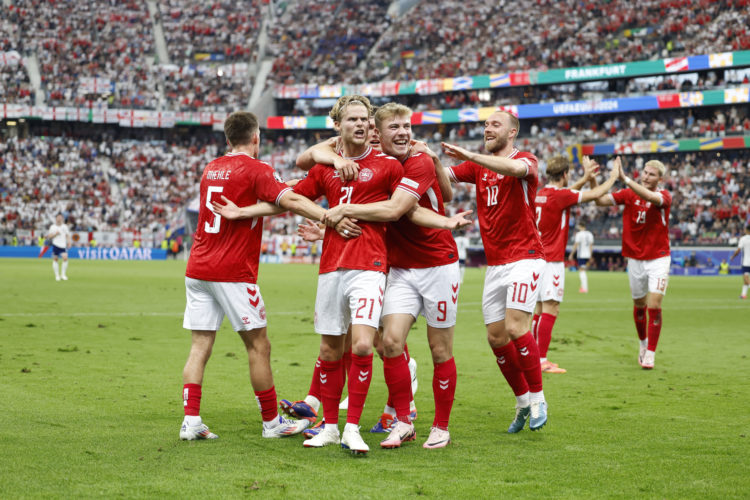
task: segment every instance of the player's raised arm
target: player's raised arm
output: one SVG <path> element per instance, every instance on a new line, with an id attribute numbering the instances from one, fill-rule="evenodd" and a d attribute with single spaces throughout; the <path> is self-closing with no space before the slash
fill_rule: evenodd
<path id="1" fill-rule="evenodd" d="M 656 186 L 663 176 L 664 173 L 657 168 L 647 168 L 651 162 L 647 162 L 641 173 L 641 179 L 642 183 L 639 183 L 626 176 L 622 168 L 620 172 L 620 178 L 634 193 L 644 200 L 649 202 L 657 206 L 662 206 L 664 201 L 660 192 L 658 191 Z M 663 164 L 657 161 L 658 164 L 663 168 Z M 619 156 L 615 161 L 619 161 Z"/>
<path id="2" fill-rule="evenodd" d="M 595 184 L 591 186 L 592 188 L 596 187 L 596 174 L 599 170 L 599 164 L 592 160 L 587 156 L 583 156 L 582 160 L 582 164 L 584 169 L 584 175 L 569 187 L 573 190 L 580 190 L 586 183 L 591 181 L 591 179 L 594 179 Z"/>
<path id="3" fill-rule="evenodd" d="M 581 203 L 597 200 L 608 193 L 620 176 L 621 170 L 621 165 L 618 157 L 607 180 L 602 184 L 594 188 L 581 193 Z"/>
<path id="4" fill-rule="evenodd" d="M 450 176 L 448 175 L 447 170 L 442 164 L 438 155 L 430 149 L 424 141 L 412 140 L 412 152 L 419 153 L 423 153 L 429 156 L 432 160 L 435 167 L 435 171 L 439 186 L 444 202 L 450 202 L 453 198 L 453 193 Z"/>
<path id="5" fill-rule="evenodd" d="M 525 177 L 528 173 L 528 165 L 523 161 L 500 156 L 486 155 L 472 152 L 456 145 L 446 143 L 442 143 L 443 151 L 449 156 L 455 159 L 463 161 L 470 161 L 502 175 L 506 175 L 516 177 Z"/>
<path id="6" fill-rule="evenodd" d="M 295 164 L 301 169 L 307 171 L 311 169 L 315 164 L 330 165 L 338 171 L 342 180 L 351 180 L 355 178 L 358 173 L 359 167 L 357 163 L 351 160 L 342 157 L 337 152 L 340 148 L 340 137 L 334 137 L 316 145 L 312 146 L 298 156 Z"/>

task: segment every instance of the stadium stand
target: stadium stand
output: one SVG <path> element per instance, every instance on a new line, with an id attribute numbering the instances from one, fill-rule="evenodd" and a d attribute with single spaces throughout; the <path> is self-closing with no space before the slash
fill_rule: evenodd
<path id="1" fill-rule="evenodd" d="M 750 39 L 742 21 L 750 15 L 750 1 L 644 1 L 636 7 L 627 2 L 537 2 L 521 10 L 475 1 L 422 2 L 396 19 L 388 18 L 389 1 L 342 0 L 267 2 L 263 0 L 203 3 L 196 0 L 168 0 L 150 14 L 145 3 L 97 0 L 84 5 L 33 0 L 12 0 L 0 28 L 0 104 L 36 104 L 31 67 L 38 62 L 42 104 L 87 107 L 91 101 L 109 108 L 228 112 L 246 107 L 254 84 L 251 72 L 265 56 L 274 62 L 267 83 L 327 85 L 535 70 L 723 52 L 750 48 Z M 0 127 L 7 139 L 0 143 L 0 198 L 4 201 L 0 221 L 1 238 L 16 230 L 45 226 L 57 211 L 69 213 L 77 229 L 108 228 L 161 231 L 178 221 L 187 202 L 195 197 L 200 168 L 225 148 L 220 132 L 178 123 L 179 134 L 98 126 L 76 127 L 27 125 L 27 132 L 16 137 Z M 613 143 L 750 136 L 750 119 L 746 104 L 725 105 L 528 119 L 523 121 L 519 147 L 536 153 L 542 161 L 582 143 Z M 671 169 L 666 185 L 674 194 L 672 238 L 682 244 L 733 244 L 748 219 L 748 173 L 750 154 L 746 149 L 657 154 Z M 468 107 L 564 102 L 735 88 L 750 84 L 747 70 L 711 69 L 568 84 L 535 85 L 374 98 L 374 102 L 401 101 L 417 111 L 458 110 Z M 311 144 L 331 135 L 332 130 L 267 131 L 260 156 L 288 179 L 303 175 L 293 167 L 296 155 Z M 442 139 L 481 149 L 482 121 L 417 126 L 416 133 L 438 151 Z M 598 240 L 618 241 L 621 221 L 617 207 L 605 210 L 588 206 L 573 213 L 588 220 Z M 283 114 L 326 114 L 330 99 L 276 99 L 273 106 Z M 270 234 L 293 235 L 298 219 L 288 216 L 271 219 L 265 228 Z M 474 209 L 474 191 L 460 185 L 449 211 Z M 651 156 L 626 151 L 628 168 L 634 168 Z M 154 26 L 162 26 L 166 58 L 158 56 L 160 41 Z M 268 34 L 268 52 L 259 49 L 264 23 Z"/>

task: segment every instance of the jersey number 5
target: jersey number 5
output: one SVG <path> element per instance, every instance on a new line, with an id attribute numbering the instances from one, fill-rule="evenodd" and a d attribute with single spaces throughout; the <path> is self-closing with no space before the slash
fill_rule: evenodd
<path id="1" fill-rule="evenodd" d="M 214 221 L 210 224 L 206 220 L 204 227 L 205 233 L 218 233 L 220 229 L 221 217 L 220 215 L 213 212 L 213 208 L 211 202 L 211 200 L 213 193 L 219 193 L 223 192 L 223 186 L 208 186 L 205 206 L 209 209 L 209 213 L 214 214 Z"/>

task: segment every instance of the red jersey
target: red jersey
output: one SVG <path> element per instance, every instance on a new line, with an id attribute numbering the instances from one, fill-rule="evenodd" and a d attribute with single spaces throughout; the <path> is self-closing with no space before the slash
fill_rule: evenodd
<path id="1" fill-rule="evenodd" d="M 201 180 L 199 217 L 186 272 L 187 277 L 207 281 L 256 283 L 262 234 L 263 218 L 236 220 L 223 219 L 209 208 L 213 199 L 221 202 L 221 194 L 240 206 L 254 205 L 261 200 L 277 204 L 285 192 L 292 189 L 282 182 L 271 166 L 244 153 L 231 153 L 210 162 L 204 170 Z"/>
<path id="2" fill-rule="evenodd" d="M 565 260 L 565 253 L 569 232 L 569 217 L 570 207 L 580 203 L 582 195 L 579 191 L 547 185 L 537 193 L 535 200 L 536 204 L 536 220 L 547 262 L 561 262 Z"/>
<path id="3" fill-rule="evenodd" d="M 623 218 L 622 256 L 642 260 L 651 260 L 670 255 L 670 245 L 668 227 L 669 214 L 672 199 L 670 193 L 666 190 L 659 191 L 662 197 L 662 206 L 653 205 L 639 197 L 633 190 L 627 188 L 616 191 L 610 195 L 615 203 L 619 205 L 625 205 Z"/>
<path id="4" fill-rule="evenodd" d="M 449 230 L 428 228 L 414 224 L 404 215 L 397 221 L 391 223 L 386 233 L 389 266 L 403 268 L 426 268 L 446 265 L 458 261 L 458 254 L 454 238 Z M 425 154 L 419 153 L 411 156 L 404 162 L 404 176 L 398 188 L 406 191 L 419 200 L 417 204 L 445 216 L 443 201 L 432 159 Z"/>
<path id="5" fill-rule="evenodd" d="M 544 259 L 544 252 L 535 221 L 535 194 L 538 182 L 537 176 L 538 166 L 537 158 L 532 154 L 514 149 L 508 158 L 522 160 L 528 168 L 526 176 L 520 178 L 498 174 L 472 162 L 464 162 L 449 169 L 451 175 L 455 181 L 475 183 L 476 187 L 476 198 L 478 219 L 488 265 L 502 265 L 525 259 Z"/>
<path id="6" fill-rule="evenodd" d="M 357 179 L 343 182 L 336 171 L 328 166 L 318 164 L 311 169 L 306 177 L 294 187 L 294 191 L 311 199 L 325 195 L 331 208 L 343 203 L 364 204 L 387 200 L 392 192 L 398 187 L 403 176 L 403 167 L 396 159 L 368 147 L 365 153 L 359 157 L 351 159 L 359 164 L 359 174 Z M 358 237 L 346 240 L 334 230 L 325 231 L 319 270 L 320 275 L 340 269 L 372 270 L 386 272 L 386 249 L 385 240 L 386 222 L 356 222 L 362 229 L 362 234 Z M 404 189 L 410 186 L 403 185 Z"/>

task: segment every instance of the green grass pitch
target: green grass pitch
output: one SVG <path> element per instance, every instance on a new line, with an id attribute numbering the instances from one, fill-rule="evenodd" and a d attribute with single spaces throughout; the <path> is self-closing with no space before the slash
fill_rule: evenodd
<path id="1" fill-rule="evenodd" d="M 189 334 L 181 328 L 184 306 L 183 261 L 135 262 L 71 261 L 68 282 L 55 282 L 49 260 L 0 259 L 0 417 L 0 498 L 104 497 L 406 498 L 746 498 L 750 493 L 750 303 L 739 300 L 740 277 L 672 277 L 664 304 L 664 325 L 654 371 L 644 371 L 637 365 L 637 346 L 626 274 L 590 273 L 590 294 L 577 294 L 578 276 L 567 274 L 568 291 L 553 336 L 550 358 L 569 370 L 565 375 L 544 375 L 550 422 L 541 432 L 505 433 L 514 411 L 514 399 L 487 345 L 480 310 L 483 271 L 469 268 L 460 298 L 454 350 L 459 377 L 451 424 L 452 445 L 442 450 L 423 450 L 432 419 L 431 364 L 422 321 L 410 332 L 409 347 L 419 366 L 417 441 L 396 450 L 381 450 L 377 444 L 383 436 L 366 432 L 379 416 L 386 398 L 381 362 L 375 359 L 373 380 L 362 420 L 363 436 L 372 449 L 366 458 L 354 458 L 340 448 L 303 449 L 301 436 L 278 440 L 261 439 L 261 419 L 252 394 L 242 343 L 225 322 L 207 368 L 201 414 L 220 439 L 213 442 L 179 442 L 178 431 L 182 419 L 181 372 L 189 347 Z M 279 398 L 301 399 L 306 393 L 319 342 L 312 325 L 317 267 L 303 265 L 262 265 L 259 283 L 267 306 L 275 382 Z"/>

